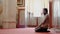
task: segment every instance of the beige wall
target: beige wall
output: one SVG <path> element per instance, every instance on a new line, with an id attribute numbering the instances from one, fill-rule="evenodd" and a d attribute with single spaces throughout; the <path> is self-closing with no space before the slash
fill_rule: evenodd
<path id="1" fill-rule="evenodd" d="M 3 0 L 3 12 L 1 18 L 2 16 L 2 22 L 3 28 L 16 28 L 16 13 L 17 9 L 16 11 L 17 4 L 16 2 L 18 1 L 15 0 Z M 14 25 L 13 23 L 14 21 Z"/>
<path id="2" fill-rule="evenodd" d="M 3 6 L 3 0 L 0 0 L 0 26 L 2 23 L 2 18 Z"/>
<path id="3" fill-rule="evenodd" d="M 4 10 L 4 14 L 5 16 L 3 17 L 7 18 L 3 20 L 6 21 L 17 21 L 15 20 L 16 18 L 16 0 L 5 0 L 5 3 L 4 8 L 5 6 Z"/>

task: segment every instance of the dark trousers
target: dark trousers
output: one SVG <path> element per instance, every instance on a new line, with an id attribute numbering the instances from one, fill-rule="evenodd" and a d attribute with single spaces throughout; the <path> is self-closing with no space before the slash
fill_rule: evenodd
<path id="1" fill-rule="evenodd" d="M 47 32 L 47 29 L 49 28 L 45 28 L 41 27 L 36 29 L 35 28 L 35 32 Z"/>

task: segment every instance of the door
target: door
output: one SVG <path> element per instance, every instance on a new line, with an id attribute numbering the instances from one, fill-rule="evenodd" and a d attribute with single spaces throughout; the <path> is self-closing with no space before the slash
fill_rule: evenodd
<path id="1" fill-rule="evenodd" d="M 17 26 L 15 27 L 20 28 L 24 28 L 25 26 L 25 10 L 23 9 L 19 9 L 18 12 L 18 17 Z"/>

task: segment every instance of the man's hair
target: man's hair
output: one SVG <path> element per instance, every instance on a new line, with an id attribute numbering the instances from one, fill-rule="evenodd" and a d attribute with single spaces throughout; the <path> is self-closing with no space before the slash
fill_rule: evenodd
<path id="1" fill-rule="evenodd" d="M 44 14 L 48 14 L 48 9 L 46 8 L 42 9 L 47 13 Z"/>

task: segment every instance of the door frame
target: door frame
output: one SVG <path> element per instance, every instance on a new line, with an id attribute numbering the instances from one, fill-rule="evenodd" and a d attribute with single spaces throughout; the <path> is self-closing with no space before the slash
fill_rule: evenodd
<path id="1" fill-rule="evenodd" d="M 52 6 L 53 8 L 52 4 L 53 6 L 53 1 L 49 1 L 49 19 L 50 17 L 49 22 L 49 27 L 52 28 L 53 27 L 52 24 L 52 19 L 53 13 L 52 15 L 53 10 Z"/>

